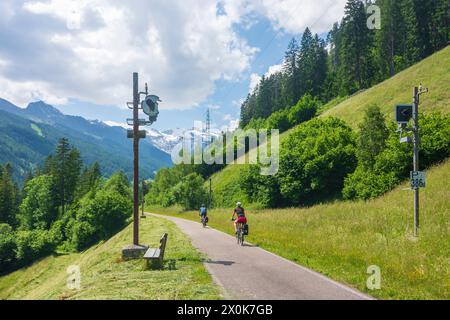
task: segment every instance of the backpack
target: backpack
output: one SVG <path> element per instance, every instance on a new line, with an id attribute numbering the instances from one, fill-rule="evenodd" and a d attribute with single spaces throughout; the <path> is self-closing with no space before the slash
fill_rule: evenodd
<path id="1" fill-rule="evenodd" d="M 248 237 L 249 233 L 249 228 L 248 224 L 246 224 L 245 223 L 244 228 L 243 232 L 244 230 L 244 235 L 247 235 Z"/>

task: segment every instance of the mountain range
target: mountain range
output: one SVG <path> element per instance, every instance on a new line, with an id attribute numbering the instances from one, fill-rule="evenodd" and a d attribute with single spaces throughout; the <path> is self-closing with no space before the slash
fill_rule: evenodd
<path id="1" fill-rule="evenodd" d="M 212 139 L 216 139 L 222 135 L 222 131 L 215 129 L 211 129 L 209 136 L 204 129 L 200 128 L 184 129 L 176 128 L 178 129 L 172 129 L 161 131 L 151 128 L 147 130 L 147 139 L 154 145 L 158 148 L 170 154 L 176 145 L 182 142 L 183 138 L 192 139 L 198 141 L 207 141 L 212 138 Z"/>
<path id="2" fill-rule="evenodd" d="M 102 122 L 88 120 L 78 116 L 65 115 L 52 106 L 41 101 L 31 103 L 25 108 L 21 108 L 4 99 L 0 99 L 0 163 L 11 163 L 14 168 L 15 177 L 20 179 L 30 170 L 35 169 L 48 155 L 54 151 L 59 139 L 65 137 L 69 139 L 70 143 L 79 149 L 86 164 L 90 164 L 96 161 L 100 163 L 103 175 L 107 176 L 118 170 L 123 170 L 130 178 L 132 174 L 132 143 L 127 138 L 125 129 L 120 127 L 112 127 Z M 141 140 L 140 149 L 140 173 L 142 178 L 151 178 L 158 169 L 172 166 L 170 155 L 153 144 L 152 139 Z"/>

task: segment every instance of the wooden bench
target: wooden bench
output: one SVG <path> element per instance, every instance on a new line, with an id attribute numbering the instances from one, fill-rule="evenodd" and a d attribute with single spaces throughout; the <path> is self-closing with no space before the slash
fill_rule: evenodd
<path id="1" fill-rule="evenodd" d="M 160 245 L 158 249 L 150 248 L 145 252 L 144 258 L 147 263 L 147 267 L 160 268 L 163 266 L 163 262 L 166 245 L 168 237 L 168 236 L 167 232 L 161 237 L 160 241 Z"/>

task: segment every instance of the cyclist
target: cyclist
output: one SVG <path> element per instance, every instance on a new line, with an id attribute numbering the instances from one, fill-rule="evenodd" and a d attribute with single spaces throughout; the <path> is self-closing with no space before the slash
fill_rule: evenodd
<path id="1" fill-rule="evenodd" d="M 235 233 L 237 234 L 237 224 L 240 223 L 247 224 L 247 220 L 245 216 L 245 211 L 243 207 L 242 206 L 241 202 L 237 202 L 236 207 L 234 210 L 233 214 L 232 219 L 234 222 Z M 237 218 L 235 221 L 234 218 L 236 214 Z"/>
<path id="2" fill-rule="evenodd" d="M 203 217 L 207 222 L 207 209 L 205 205 L 206 204 L 202 204 L 199 210 L 199 214 L 201 218 L 202 222 L 203 221 Z"/>

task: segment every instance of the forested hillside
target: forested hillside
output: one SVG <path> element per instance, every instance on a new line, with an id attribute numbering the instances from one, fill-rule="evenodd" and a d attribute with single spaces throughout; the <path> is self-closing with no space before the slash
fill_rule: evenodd
<path id="1" fill-rule="evenodd" d="M 71 145 L 67 139 L 63 138 L 58 143 L 56 150 L 46 158 L 45 162 L 32 173 L 28 173 L 22 189 L 12 179 L 13 164 L 0 165 L 0 274 L 28 265 L 35 261 L 58 251 L 70 252 L 83 250 L 101 240 L 108 239 L 124 227 L 132 212 L 131 190 L 128 179 L 123 172 L 116 172 L 107 180 L 102 177 L 102 169 L 97 162 L 91 165 L 84 164 L 79 150 Z"/>
<path id="2" fill-rule="evenodd" d="M 450 118 L 449 114 L 450 48 L 446 47 L 449 38 L 448 1 L 375 0 L 381 9 L 381 29 L 369 29 L 366 24 L 369 17 L 363 1 L 348 0 L 342 21 L 334 25 L 327 38 L 323 39 L 306 29 L 300 40 L 292 39 L 285 56 L 282 71 L 261 79 L 259 84 L 243 103 L 241 109 L 241 127 L 247 129 L 278 129 L 284 133 L 281 138 L 280 167 L 277 176 L 260 176 L 260 167 L 245 165 L 182 165 L 158 173 L 147 198 L 149 204 L 166 206 L 179 205 L 185 209 L 193 209 L 200 202 L 208 202 L 209 178 L 212 183 L 212 200 L 215 207 L 230 207 L 238 200 L 255 206 L 272 207 L 303 206 L 336 199 L 366 199 L 375 198 L 391 190 L 409 176 L 412 156 L 412 145 L 400 144 L 396 126 L 393 121 L 394 105 L 412 101 L 412 88 L 422 83 L 430 89 L 430 93 L 422 98 L 421 120 L 422 132 L 422 170 L 450 156 Z M 205 182 L 201 189 L 202 178 Z"/>
<path id="3" fill-rule="evenodd" d="M 449 40 L 450 29 L 449 20 L 449 2 L 445 0 L 418 1 L 414 0 L 376 0 L 375 4 L 381 8 L 381 28 L 372 30 L 367 27 L 367 21 L 372 13 L 367 12 L 364 1 L 348 0 L 345 9 L 345 15 L 340 23 L 336 23 L 326 39 L 322 39 L 307 28 L 300 39 L 293 38 L 286 52 L 282 71 L 261 79 L 259 84 L 241 106 L 241 127 L 254 127 L 259 125 L 251 121 L 268 118 L 275 112 L 291 108 L 306 94 L 311 95 L 323 104 L 336 98 L 341 99 L 368 88 L 389 78 L 446 46 Z"/>
<path id="4" fill-rule="evenodd" d="M 414 79 L 420 75 L 420 80 L 430 88 L 430 93 L 422 97 L 422 145 L 421 158 L 426 161 L 421 164 L 425 166 L 450 157 L 450 115 L 450 93 L 446 84 L 450 83 L 450 46 L 376 86 L 342 101 L 336 105 L 329 104 L 329 110 L 324 112 L 312 123 L 308 121 L 281 135 L 281 157 L 282 161 L 280 176 L 284 175 L 282 168 L 290 168 L 289 172 L 299 174 L 297 182 L 283 179 L 286 188 L 284 194 L 289 194 L 291 184 L 297 184 L 298 196 L 308 194 L 308 202 L 304 197 L 300 204 L 305 205 L 343 197 L 343 193 L 332 186 L 334 195 L 330 194 L 327 186 L 332 182 L 329 169 L 339 166 L 344 158 L 337 157 L 346 149 L 337 148 L 337 144 L 333 142 L 335 130 L 328 125 L 329 130 L 317 135 L 317 126 L 323 126 L 323 121 L 329 118 L 337 118 L 344 121 L 335 128 L 345 126 L 352 129 L 353 133 L 349 135 L 348 147 L 352 149 L 351 154 L 354 162 L 350 162 L 350 171 L 355 170 L 359 163 L 364 162 L 363 158 L 369 158 L 369 168 L 363 169 L 359 166 L 358 175 L 347 179 L 347 198 L 373 198 L 389 190 L 408 177 L 412 162 L 412 145 L 400 145 L 396 126 L 393 122 L 394 106 L 399 103 L 409 103 L 412 98 L 412 86 L 416 85 Z M 238 200 L 256 206 L 271 207 L 291 205 L 280 198 L 280 185 L 275 177 L 264 178 L 257 175 L 258 170 L 245 165 L 231 165 L 211 176 L 215 206 L 231 206 Z M 300 150 L 305 158 L 296 165 L 286 159 L 297 159 L 301 154 L 292 155 Z M 307 138 L 311 142 L 309 150 L 304 148 L 301 139 Z M 272 118 L 261 121 L 264 128 Z M 343 186 L 342 174 L 338 185 Z M 318 180 L 306 180 L 314 176 Z M 209 188 L 209 183 L 205 182 L 205 188 Z M 315 192 L 310 193 L 311 189 L 317 188 Z"/>

